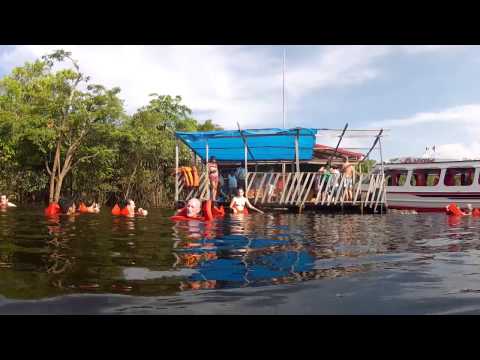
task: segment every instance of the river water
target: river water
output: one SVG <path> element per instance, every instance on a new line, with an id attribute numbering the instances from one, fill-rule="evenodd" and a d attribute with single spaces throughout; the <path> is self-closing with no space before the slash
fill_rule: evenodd
<path id="1" fill-rule="evenodd" d="M 84 214 L 73 217 L 45 218 L 40 208 L 17 208 L 0 211 L 0 314 L 458 314 L 480 312 L 480 218 L 451 218 L 441 214 L 334 215 L 277 213 L 272 216 L 254 214 L 244 217 L 229 217 L 209 223 L 192 221 L 173 223 L 168 218 L 173 211 L 151 209 L 148 217 L 128 219 L 112 217 L 106 208 L 99 214 Z"/>

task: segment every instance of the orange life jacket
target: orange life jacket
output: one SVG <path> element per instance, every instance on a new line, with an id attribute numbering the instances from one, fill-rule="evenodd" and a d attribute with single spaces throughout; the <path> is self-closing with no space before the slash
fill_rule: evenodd
<path id="1" fill-rule="evenodd" d="M 214 216 L 220 217 L 224 217 L 224 211 L 223 207 L 219 208 L 214 207 L 211 200 L 205 200 L 202 205 L 203 216 L 191 217 L 187 216 L 187 208 L 185 207 L 180 210 L 176 215 L 170 217 L 171 220 L 176 221 L 195 220 L 204 221 L 208 221 L 213 220 Z"/>
<path id="2" fill-rule="evenodd" d="M 450 215 L 457 216 L 461 216 L 465 215 L 457 206 L 455 203 L 453 203 L 447 206 L 447 214 Z"/>
<path id="3" fill-rule="evenodd" d="M 118 204 L 114 204 L 116 205 L 112 208 L 112 215 L 116 216 L 120 216 L 121 214 L 121 210 Z"/>
<path id="4" fill-rule="evenodd" d="M 86 205 L 82 202 L 81 202 L 79 206 L 79 210 L 77 210 L 81 213 L 88 213 L 89 211 Z"/>
<path id="5" fill-rule="evenodd" d="M 60 213 L 61 211 L 60 206 L 56 203 L 50 203 L 48 207 L 44 210 L 45 215 L 48 216 L 54 216 Z"/>
<path id="6" fill-rule="evenodd" d="M 194 165 L 192 168 L 193 182 L 193 187 L 199 187 L 199 177 L 197 169 Z"/>

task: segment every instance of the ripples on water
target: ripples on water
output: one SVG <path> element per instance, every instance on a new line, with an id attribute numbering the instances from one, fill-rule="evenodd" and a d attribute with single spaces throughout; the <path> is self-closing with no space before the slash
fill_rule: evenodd
<path id="1" fill-rule="evenodd" d="M 390 271 L 415 273 L 416 278 L 397 284 L 399 289 L 406 289 L 400 296 L 409 298 L 412 288 L 427 287 L 439 290 L 441 294 L 460 294 L 480 292 L 479 228 L 480 219 L 470 218 L 454 219 L 441 214 L 401 215 L 392 213 L 385 216 L 364 215 L 276 214 L 272 217 L 257 214 L 246 217 L 229 217 L 209 223 L 192 221 L 172 223 L 168 218 L 172 211 L 152 209 L 148 218 L 113 218 L 105 209 L 101 214 L 89 214 L 48 220 L 43 215 L 41 209 L 10 209 L 0 213 L 0 294 L 7 299 L 41 299 L 70 294 L 124 294 L 149 297 L 170 296 L 202 289 L 236 289 L 265 287 L 269 289 L 274 285 L 295 284 L 312 280 L 320 287 L 324 280 L 350 277 L 355 275 Z"/>

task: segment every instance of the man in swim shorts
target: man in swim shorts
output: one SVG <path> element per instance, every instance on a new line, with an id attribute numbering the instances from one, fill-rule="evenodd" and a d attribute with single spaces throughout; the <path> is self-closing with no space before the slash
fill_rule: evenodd
<path id="1" fill-rule="evenodd" d="M 348 201 L 352 201 L 353 199 L 353 186 L 354 166 L 350 163 L 349 162 L 348 157 L 345 157 L 345 161 L 342 167 L 342 171 L 344 175 L 344 187 L 346 188 L 347 192 L 346 200 Z"/>

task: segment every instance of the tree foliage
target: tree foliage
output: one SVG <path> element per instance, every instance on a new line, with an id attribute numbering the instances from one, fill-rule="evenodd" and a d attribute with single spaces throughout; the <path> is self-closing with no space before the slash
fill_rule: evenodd
<path id="1" fill-rule="evenodd" d="M 0 191 L 15 195 L 20 201 L 48 194 L 49 201 L 57 201 L 62 193 L 70 195 L 89 194 L 101 202 L 107 201 L 110 197 L 125 194 L 134 196 L 146 205 L 160 205 L 172 200 L 172 169 L 174 165 L 174 131 L 203 131 L 221 129 L 210 120 L 201 123 L 192 117 L 192 111 L 184 104 L 180 96 L 151 94 L 150 102 L 130 116 L 125 113 L 119 87 L 108 88 L 99 84 L 92 84 L 89 77 L 82 73 L 79 65 L 69 52 L 58 50 L 35 61 L 16 68 L 9 74 L 0 80 L 0 171 L 5 175 L 0 178 Z M 188 162 L 190 154 L 182 147 L 181 156 L 183 162 Z"/>

